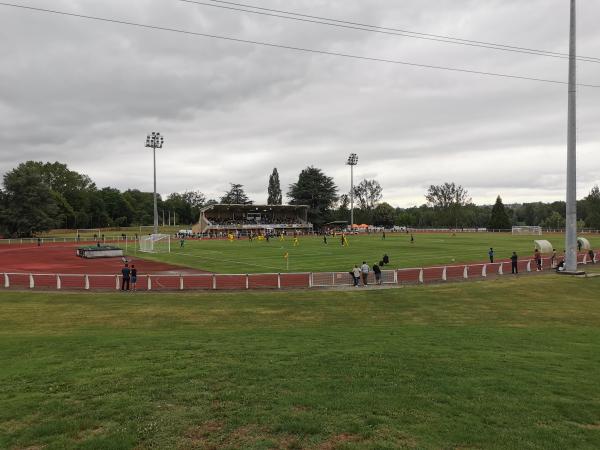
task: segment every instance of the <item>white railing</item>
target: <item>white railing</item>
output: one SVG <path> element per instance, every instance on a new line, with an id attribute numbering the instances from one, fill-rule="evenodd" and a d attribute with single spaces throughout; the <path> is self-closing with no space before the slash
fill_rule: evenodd
<path id="1" fill-rule="evenodd" d="M 326 288 L 350 286 L 355 282 L 349 272 L 320 272 L 308 273 L 297 273 L 231 274 L 181 274 L 173 275 L 147 274 L 138 276 L 136 285 L 129 284 L 129 290 L 151 291 L 156 290 L 240 290 L 263 289 L 316 288 Z M 388 285 L 422 284 L 475 279 L 483 279 L 511 274 L 511 261 L 500 261 L 499 262 L 387 270 L 382 271 L 381 284 Z M 120 290 L 127 287 L 121 275 L 85 274 L 61 274 L 10 272 L 0 273 L 0 284 L 3 288 L 61 290 Z M 531 259 L 522 259 L 517 262 L 518 273 L 529 273 L 537 270 L 535 261 Z M 578 264 L 594 264 L 600 261 L 600 253 L 594 253 L 593 260 L 584 252 L 578 255 Z M 553 270 L 551 259 L 546 257 L 542 259 L 542 270 Z M 376 283 L 374 272 L 369 272 L 367 284 L 372 285 Z"/>

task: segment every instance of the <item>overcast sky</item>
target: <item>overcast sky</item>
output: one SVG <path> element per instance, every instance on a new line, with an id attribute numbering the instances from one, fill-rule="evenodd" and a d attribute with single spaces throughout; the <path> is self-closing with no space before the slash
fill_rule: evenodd
<path id="1" fill-rule="evenodd" d="M 341 192 L 349 191 L 349 168 L 344 164 L 350 151 L 360 155 L 354 179 L 375 178 L 383 185 L 384 200 L 401 207 L 423 204 L 427 186 L 451 180 L 466 187 L 476 203 L 490 204 L 499 193 L 506 202 L 564 200 L 567 90 L 566 85 L 475 75 L 293 51 L 61 16 L 0 6 L 0 175 L 26 160 L 59 161 L 92 178 L 98 186 L 152 191 L 152 153 L 144 147 L 146 133 L 156 130 L 165 135 L 165 147 L 157 153 L 158 191 L 163 194 L 195 189 L 217 199 L 233 182 L 243 184 L 252 200 L 265 203 L 268 177 L 274 166 L 279 170 L 284 194 L 303 168 L 312 164 L 333 177 Z M 286 20 L 168 0 L 14 0 L 18 4 L 198 32 L 334 52 L 554 80 L 567 81 L 568 60 L 450 44 Z M 237 0 L 242 3 L 374 25 L 559 52 L 568 52 L 569 0 Z M 578 197 L 584 197 L 600 179 L 600 88 L 580 88 L 578 99 Z M 600 57 L 600 0 L 579 1 L 579 55 Z M 600 85 L 600 63 L 579 62 L 579 82 Z"/>

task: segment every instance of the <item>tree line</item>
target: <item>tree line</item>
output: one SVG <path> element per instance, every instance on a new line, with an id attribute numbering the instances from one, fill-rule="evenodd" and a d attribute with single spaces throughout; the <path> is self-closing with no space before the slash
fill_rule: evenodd
<path id="1" fill-rule="evenodd" d="M 382 201 L 384 190 L 377 180 L 361 180 L 351 193 L 340 193 L 332 177 L 327 176 L 321 169 L 310 166 L 301 171 L 296 182 L 290 185 L 286 195 L 291 205 L 309 205 L 308 219 L 318 228 L 328 222 L 349 220 L 351 198 L 354 198 L 354 222 L 389 227 L 396 225 L 414 227 L 475 227 L 497 229 L 507 229 L 514 225 L 537 225 L 549 228 L 563 228 L 565 221 L 565 202 L 516 204 L 504 206 L 499 195 L 494 206 L 474 205 L 465 187 L 451 183 L 430 186 L 424 195 L 425 201 L 421 206 L 399 208 Z M 0 234 L 8 236 L 27 236 L 57 228 L 99 228 L 147 225 L 153 223 L 153 193 L 132 189 L 122 191 L 109 187 L 99 188 L 87 175 L 71 170 L 64 163 L 27 161 L 5 174 L 0 192 Z M 174 215 L 177 224 L 187 225 L 197 222 L 201 208 L 214 203 L 237 204 L 253 204 L 241 184 L 231 183 L 228 191 L 218 199 L 208 199 L 200 190 L 169 194 L 164 200 L 159 194 L 157 201 L 161 223 L 163 214 Z M 596 185 L 585 199 L 578 201 L 579 227 L 600 229 L 600 190 Z M 276 167 L 269 177 L 267 186 L 268 204 L 282 205 L 283 195 Z"/>

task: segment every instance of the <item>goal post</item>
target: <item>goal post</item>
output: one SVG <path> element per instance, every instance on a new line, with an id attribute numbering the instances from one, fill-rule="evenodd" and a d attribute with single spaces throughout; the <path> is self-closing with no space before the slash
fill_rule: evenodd
<path id="1" fill-rule="evenodd" d="M 170 242 L 170 235 L 166 234 L 150 234 L 150 235 L 139 236 L 139 249 L 141 252 L 156 253 L 170 253 L 171 249 Z"/>
<path id="2" fill-rule="evenodd" d="M 513 226 L 512 229 L 512 235 L 534 235 L 541 236 L 542 234 L 542 228 L 539 226 Z"/>
<path id="3" fill-rule="evenodd" d="M 102 234 L 100 229 L 93 229 L 89 228 L 91 229 L 77 229 L 76 232 L 76 237 L 78 240 L 94 238 L 98 239 L 100 238 Z"/>

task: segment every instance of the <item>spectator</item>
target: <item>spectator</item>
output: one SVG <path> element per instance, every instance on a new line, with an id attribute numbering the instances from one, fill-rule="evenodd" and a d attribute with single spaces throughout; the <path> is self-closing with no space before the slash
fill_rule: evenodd
<path id="1" fill-rule="evenodd" d="M 541 271 L 542 269 L 542 259 L 541 254 L 537 248 L 534 251 L 534 258 L 536 265 L 536 271 Z"/>
<path id="2" fill-rule="evenodd" d="M 595 265 L 595 258 L 594 251 L 591 249 L 589 249 L 588 254 L 588 256 L 593 265 L 594 263 Z"/>
<path id="3" fill-rule="evenodd" d="M 518 257 L 516 253 L 516 252 L 513 251 L 511 258 L 510 256 L 511 262 L 511 273 L 514 274 L 518 274 Z"/>
<path id="4" fill-rule="evenodd" d="M 389 258 L 387 254 L 384 254 L 382 259 L 383 263 L 383 264 L 388 265 L 389 263 Z"/>
<path id="5" fill-rule="evenodd" d="M 359 269 L 357 265 L 355 265 L 351 273 L 352 273 L 354 281 L 354 287 L 358 287 L 361 274 L 361 272 L 360 267 Z"/>
<path id="6" fill-rule="evenodd" d="M 137 268 L 136 270 L 135 265 L 132 264 L 131 269 L 131 282 L 132 290 L 135 291 L 136 291 L 137 278 Z"/>
<path id="7" fill-rule="evenodd" d="M 381 270 L 379 266 L 378 266 L 376 262 L 372 267 L 375 277 L 375 281 L 377 285 L 381 285 L 382 284 L 381 277 Z"/>
<path id="8" fill-rule="evenodd" d="M 362 281 L 364 286 L 367 286 L 368 284 L 368 278 L 369 270 L 370 270 L 368 265 L 364 260 L 361 267 Z"/>
<path id="9" fill-rule="evenodd" d="M 129 290 L 130 286 L 130 279 L 131 271 L 127 263 L 126 263 L 122 269 L 121 271 L 122 275 L 122 279 L 121 288 L 122 291 Z"/>
<path id="10" fill-rule="evenodd" d="M 555 268 L 556 266 L 557 253 L 555 249 L 553 249 L 551 257 L 551 268 Z"/>

